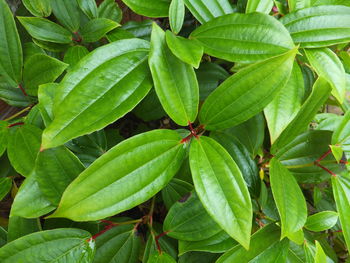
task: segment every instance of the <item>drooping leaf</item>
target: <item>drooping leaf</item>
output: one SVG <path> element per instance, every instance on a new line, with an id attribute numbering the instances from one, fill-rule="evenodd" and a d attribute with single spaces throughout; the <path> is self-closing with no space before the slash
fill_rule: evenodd
<path id="1" fill-rule="evenodd" d="M 69 68 L 66 70 L 69 70 L 73 68 L 81 59 L 89 53 L 88 49 L 84 46 L 82 46 L 76 45 L 78 46 L 73 46 L 69 48 L 66 52 L 64 56 L 64 60 L 63 61 L 68 64 L 69 64 Z"/>
<path id="2" fill-rule="evenodd" d="M 279 242 L 280 234 L 280 228 L 273 224 L 269 224 L 252 235 L 250 247 L 248 251 L 240 245 L 235 246 L 220 257 L 215 263 L 220 263 L 243 262 L 257 262 L 253 259 L 257 258 L 266 251 L 270 249 L 274 250 L 274 255 L 278 254 L 281 250 L 277 248 L 277 250 L 272 248 Z"/>
<path id="3" fill-rule="evenodd" d="M 338 144 L 340 145 L 346 142 L 350 139 L 350 110 L 346 112 L 342 120 L 334 132 L 332 138 L 332 144 L 334 145 Z"/>
<path id="4" fill-rule="evenodd" d="M 329 96 L 332 89 L 331 85 L 323 78 L 319 78 L 315 83 L 311 94 L 308 98 L 304 103 L 298 113 L 283 131 L 278 138 L 273 144 L 271 149 L 271 153 L 275 153 L 281 148 L 294 139 L 300 134 L 305 131 L 308 127 L 310 123 L 323 104 Z"/>
<path id="5" fill-rule="evenodd" d="M 152 255 L 151 255 L 147 262 L 148 263 L 176 263 L 176 262 L 171 256 L 164 252 L 160 253 L 162 254 L 156 253 Z"/>
<path id="6" fill-rule="evenodd" d="M 68 65 L 62 62 L 57 59 L 51 57 L 44 54 L 35 54 L 28 59 L 24 65 L 23 79 L 24 83 L 24 87 L 27 93 L 33 96 L 37 96 L 38 90 L 39 85 L 47 83 L 53 82 L 61 75 Z"/>
<path id="7" fill-rule="evenodd" d="M 155 87 L 156 92 L 164 109 L 171 118 L 178 124 L 182 126 L 187 126 L 189 122 L 194 122 L 197 116 L 199 100 L 199 95 L 198 84 L 194 70 L 191 66 L 183 62 L 173 55 L 167 46 L 165 33 L 155 22 L 153 25 L 149 63 Z"/>
<path id="8" fill-rule="evenodd" d="M 22 49 L 20 40 L 13 16 L 11 11 L 5 0 L 0 0 L 0 58 L 0 74 L 4 76 L 7 80 L 13 82 L 12 84 L 20 83 L 21 79 L 23 59 L 22 54 Z"/>
<path id="9" fill-rule="evenodd" d="M 342 228 L 342 232 L 347 245 L 348 249 L 350 248 L 350 226 L 348 222 L 350 215 L 350 177 L 349 172 L 345 171 L 342 173 L 332 177 L 332 183 L 333 193 L 340 221 Z"/>
<path id="10" fill-rule="evenodd" d="M 294 42 L 300 44 L 301 47 L 312 48 L 325 47 L 340 43 L 345 43 L 350 41 L 350 7 L 340 6 L 317 6 L 296 11 L 286 15 L 280 19 L 280 20 L 290 32 Z"/>
<path id="11" fill-rule="evenodd" d="M 282 55 L 252 65 L 243 69 L 226 80 L 206 99 L 201 109 L 199 116 L 200 122 L 204 125 L 207 130 L 225 129 L 239 124 L 249 119 L 258 113 L 266 106 L 270 103 L 287 82 L 291 73 L 296 50 L 294 49 Z"/>
<path id="12" fill-rule="evenodd" d="M 91 20 L 84 25 L 81 29 L 80 31 L 82 38 L 84 42 L 95 42 L 99 40 L 103 37 L 105 36 L 105 34 L 117 27 L 119 26 L 119 24 L 112 20 L 105 18 L 97 18 L 92 20 Z"/>
<path id="13" fill-rule="evenodd" d="M 174 204 L 169 211 L 165 219 L 163 228 L 167 235 L 174 238 L 182 240 L 193 241 L 197 241 L 209 238 L 214 235 L 222 231 L 222 230 L 217 224 L 209 215 L 206 211 L 195 193 L 191 193 L 190 197 L 185 196 L 183 200 L 181 199 Z"/>
<path id="14" fill-rule="evenodd" d="M 28 176 L 32 171 L 34 167 L 35 161 L 40 148 L 41 137 L 42 131 L 35 126 L 27 124 L 18 126 L 11 128 L 10 133 L 10 137 L 8 143 L 7 153 L 12 166 L 14 167 L 17 172 L 24 176 Z"/>
<path id="15" fill-rule="evenodd" d="M 0 156 L 2 156 L 7 147 L 8 139 L 8 123 L 4 121 L 0 120 Z"/>
<path id="16" fill-rule="evenodd" d="M 270 162 L 270 181 L 274 199 L 276 203 L 281 220 L 282 229 L 281 234 L 281 238 L 288 237 L 299 230 L 303 227 L 306 221 L 307 217 L 307 209 L 305 199 L 303 194 L 295 179 L 291 173 L 274 157 Z"/>
<path id="17" fill-rule="evenodd" d="M 58 20 L 61 24 L 72 32 L 77 32 L 80 26 L 80 17 L 79 8 L 77 2 L 77 0 L 51 0 L 51 2 L 53 13 Z"/>
<path id="18" fill-rule="evenodd" d="M 193 190 L 193 186 L 190 184 L 186 182 L 176 178 L 173 178 L 168 184 L 161 192 L 163 201 L 167 209 L 170 209 L 173 204 L 175 203 L 187 194 L 191 192 Z"/>
<path id="19" fill-rule="evenodd" d="M 109 263 L 113 262 L 117 263 L 135 263 L 139 262 L 138 258 L 141 246 L 141 240 L 137 233 L 133 228 L 133 225 L 121 225 L 114 227 L 110 230 L 96 238 L 96 251 L 93 262 L 98 263 Z"/>
<path id="20" fill-rule="evenodd" d="M 113 20 L 117 22 L 118 23 L 120 23 L 122 18 L 122 11 L 114 0 L 104 0 L 98 7 L 98 17 L 101 18 L 105 18 Z"/>
<path id="21" fill-rule="evenodd" d="M 72 42 L 72 36 L 70 32 L 61 26 L 47 19 L 35 17 L 17 17 L 18 19 L 28 32 L 31 36 L 39 40 L 51 42 L 56 43 L 68 44 Z"/>
<path id="22" fill-rule="evenodd" d="M 247 3 L 246 9 L 246 13 L 260 12 L 262 13 L 269 14 L 274 4 L 273 0 L 248 0 Z"/>
<path id="23" fill-rule="evenodd" d="M 96 2 L 95 0 L 77 0 L 79 6 L 82 11 L 91 19 L 97 18 L 98 16 L 98 11 L 97 7 Z"/>
<path id="24" fill-rule="evenodd" d="M 343 103 L 345 96 L 346 80 L 345 75 L 345 71 L 341 61 L 338 57 L 334 52 L 327 48 L 320 49 L 305 49 L 305 53 L 311 65 L 315 70 L 317 74 L 327 80 L 331 84 L 333 89 L 332 93 L 339 103 Z"/>
<path id="25" fill-rule="evenodd" d="M 278 94 L 264 110 L 264 112 L 269 130 L 271 143 L 275 141 L 284 129 L 288 126 L 289 122 L 293 119 L 301 107 L 303 99 L 304 93 L 304 84 L 302 72 L 298 64 L 294 61 L 293 69 L 289 79 L 286 85 L 282 88 Z"/>
<path id="26" fill-rule="evenodd" d="M 35 16 L 42 17 L 48 17 L 51 13 L 52 10 L 51 5 L 51 1 L 49 0 L 23 0 L 22 2 L 28 11 Z"/>
<path id="27" fill-rule="evenodd" d="M 204 48 L 204 52 L 212 56 L 235 62 L 254 62 L 259 61 L 279 55 L 286 52 L 294 47 L 293 42 L 288 32 L 279 21 L 272 17 L 261 13 L 245 14 L 234 13 L 216 18 L 206 23 L 199 27 L 191 33 L 190 37 L 196 39 L 201 42 Z"/>
<path id="28" fill-rule="evenodd" d="M 8 177 L 3 177 L 5 178 L 0 178 L 0 201 L 9 193 L 12 187 L 12 179 Z"/>
<path id="29" fill-rule="evenodd" d="M 86 242 L 92 236 L 86 230 L 63 228 L 61 229 L 50 230 L 34 233 L 9 243 L 1 248 L 0 249 L 0 259 L 2 263 L 25 262 L 84 262 L 89 262 L 92 260 L 94 252 L 94 241 Z"/>
<path id="30" fill-rule="evenodd" d="M 229 14 L 233 12 L 233 9 L 228 0 L 184 0 L 184 2 L 186 6 L 197 20 L 202 24 L 215 18 L 216 17 L 222 16 L 226 14 Z"/>
<path id="31" fill-rule="evenodd" d="M 25 218 L 36 218 L 44 215 L 50 212 L 55 209 L 55 206 L 48 200 L 46 198 L 39 187 L 37 180 L 37 176 L 34 172 L 29 176 L 27 177 L 19 189 L 14 200 L 13 204 L 11 208 L 11 216 L 19 216 Z"/>
<path id="32" fill-rule="evenodd" d="M 176 57 L 197 69 L 199 66 L 203 53 L 203 48 L 200 42 L 193 40 L 184 38 L 179 36 L 175 36 L 171 31 L 166 31 L 166 42 L 168 46 L 171 51 Z"/>
<path id="33" fill-rule="evenodd" d="M 174 34 L 178 34 L 180 32 L 184 22 L 185 10 L 185 8 L 183 0 L 172 0 L 169 9 L 169 21 L 171 29 Z"/>
<path id="34" fill-rule="evenodd" d="M 333 211 L 323 211 L 312 215 L 308 217 L 305 226 L 305 228 L 312 231 L 318 232 L 327 230 L 331 228 L 337 223 L 338 217 L 338 213 L 337 213 Z"/>
<path id="35" fill-rule="evenodd" d="M 136 13 L 143 16 L 152 17 L 166 17 L 168 16 L 169 8 L 171 0 L 148 0 L 147 2 L 142 0 L 122 0 L 128 7 Z"/>
<path id="36" fill-rule="evenodd" d="M 209 214 L 230 236 L 236 240 L 246 248 L 249 248 L 252 214 L 252 208 L 249 193 L 240 170 L 227 151 L 218 143 L 209 137 L 202 136 L 191 143 L 190 154 L 190 165 L 193 179 L 196 191 L 203 205 Z"/>
<path id="37" fill-rule="evenodd" d="M 55 117 L 53 121 L 44 132 L 43 139 L 43 147 L 46 148 L 54 147 L 62 144 L 73 138 L 98 130 L 113 122 L 124 115 L 137 105 L 148 92 L 151 87 L 151 81 L 149 71 L 147 67 L 147 58 L 149 45 L 146 41 L 137 39 L 132 39 L 128 40 L 123 40 L 111 43 L 95 50 L 80 60 L 76 67 L 67 74 L 58 87 L 54 104 L 54 113 Z M 94 89 L 90 88 L 94 85 Z"/>
<path id="38" fill-rule="evenodd" d="M 64 193 L 58 209 L 51 217 L 66 217 L 78 221 L 85 221 L 99 219 L 107 217 L 129 209 L 149 199 L 163 188 L 175 174 L 182 164 L 186 151 L 186 145 L 180 143 L 181 137 L 177 132 L 168 130 L 157 130 L 141 134 L 124 141 L 111 149 L 97 160 L 75 179 L 68 187 Z M 138 184 L 134 184 L 137 177 Z"/>

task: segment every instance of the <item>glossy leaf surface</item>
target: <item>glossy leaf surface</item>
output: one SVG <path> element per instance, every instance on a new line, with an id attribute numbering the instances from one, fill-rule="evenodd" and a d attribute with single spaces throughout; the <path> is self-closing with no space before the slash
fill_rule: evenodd
<path id="1" fill-rule="evenodd" d="M 183 25 L 185 13 L 185 8 L 183 0 L 172 0 L 169 9 L 169 21 L 172 32 L 175 34 L 179 33 Z"/>
<path id="2" fill-rule="evenodd" d="M 337 223 L 338 217 L 338 213 L 337 213 L 333 211 L 323 211 L 312 215 L 308 217 L 305 226 L 305 228 L 312 231 L 318 232 L 327 230 L 331 228 Z"/>
<path id="3" fill-rule="evenodd" d="M 80 32 L 82 36 L 83 41 L 88 42 L 95 42 L 99 40 L 103 37 L 105 36 L 105 34 L 117 27 L 119 26 L 119 24 L 112 20 L 105 18 L 98 18 L 91 20 L 84 25 L 81 29 Z"/>
<path id="4" fill-rule="evenodd" d="M 260 12 L 263 13 L 269 14 L 274 4 L 275 3 L 271 0 L 248 0 L 247 2 L 246 13 Z"/>
<path id="5" fill-rule="evenodd" d="M 149 17 L 167 17 L 168 15 L 169 8 L 170 4 L 170 0 L 148 0 L 147 2 L 140 0 L 122 0 L 127 6 L 137 14 Z"/>

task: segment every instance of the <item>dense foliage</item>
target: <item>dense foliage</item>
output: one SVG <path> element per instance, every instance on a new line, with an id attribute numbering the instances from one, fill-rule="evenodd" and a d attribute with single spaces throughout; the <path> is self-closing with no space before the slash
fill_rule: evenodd
<path id="1" fill-rule="evenodd" d="M 37 262 L 106 262 L 129 263 L 178 262 L 182 263 L 289 262 L 346 262 L 350 246 L 350 102 L 350 1 L 346 0 L 153 0 L 123 0 L 125 5 L 139 15 L 153 18 L 140 21 L 122 22 L 122 10 L 114 0 L 36 0 L 10 1 L 0 0 L 0 98 L 8 104 L 19 108 L 16 114 L 0 121 L 0 196 L 1 201 L 0 234 L 0 263 Z"/>

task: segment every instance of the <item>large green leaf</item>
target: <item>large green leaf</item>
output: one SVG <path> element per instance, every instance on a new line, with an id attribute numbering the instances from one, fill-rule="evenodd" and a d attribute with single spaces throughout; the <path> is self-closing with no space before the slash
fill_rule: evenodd
<path id="1" fill-rule="evenodd" d="M 77 0 L 51 0 L 51 2 L 53 13 L 57 19 L 58 19 L 61 24 L 72 32 L 76 32 L 79 28 L 80 24 L 80 14 L 77 2 Z"/>
<path id="2" fill-rule="evenodd" d="M 72 42 L 72 36 L 70 32 L 61 26 L 47 19 L 35 17 L 17 17 L 21 23 L 25 28 L 31 36 L 39 40 L 51 42 L 56 43 L 68 44 Z"/>
<path id="3" fill-rule="evenodd" d="M 246 9 L 246 13 L 260 12 L 263 13 L 269 14 L 274 4 L 273 0 L 248 0 L 247 3 Z"/>
<path id="4" fill-rule="evenodd" d="M 91 262 L 94 252 L 94 241 L 87 242 L 91 235 L 86 230 L 63 228 L 61 229 L 50 230 L 34 233 L 9 243 L 1 248 L 0 249 L 0 259 L 2 263 L 27 262 Z"/>
<path id="5" fill-rule="evenodd" d="M 37 179 L 37 175 L 33 172 L 30 176 L 28 176 L 22 184 L 17 193 L 11 208 L 11 216 L 19 216 L 25 218 L 36 218 L 46 214 L 50 212 L 56 208 L 52 205 L 50 201 L 46 199 L 38 185 Z"/>
<path id="6" fill-rule="evenodd" d="M 280 233 L 280 228 L 273 224 L 269 224 L 252 235 L 250 247 L 248 251 L 240 245 L 235 246 L 220 257 L 216 262 L 217 263 L 247 262 L 257 262 L 254 260 L 266 251 L 273 250 L 275 256 L 280 252 L 280 249 L 274 249 L 274 246 L 279 243 Z M 275 262 L 273 261 L 256 261 L 259 262 Z"/>
<path id="7" fill-rule="evenodd" d="M 302 72 L 298 64 L 294 61 L 293 69 L 289 79 L 286 85 L 282 88 L 278 94 L 264 110 L 264 112 L 269 130 L 271 143 L 273 143 L 281 133 L 288 125 L 289 123 L 295 116 L 301 107 L 304 95 L 304 82 Z"/>
<path id="8" fill-rule="evenodd" d="M 236 240 L 246 248 L 249 248 L 250 235 L 251 231 L 252 209 L 251 201 L 248 190 L 240 170 L 227 151 L 218 143 L 209 137 L 202 136 L 191 143 L 190 154 L 190 165 L 193 179 L 196 191 L 203 205 L 209 214 L 230 236 Z"/>
<path id="9" fill-rule="evenodd" d="M 49 148 L 58 146 L 74 138 L 100 129 L 113 122 L 133 109 L 146 95 L 151 87 L 151 80 L 149 71 L 147 65 L 147 58 L 149 45 L 146 41 L 138 39 L 130 39 L 115 42 L 96 49 L 81 60 L 76 65 L 65 77 L 60 84 L 57 90 L 54 105 L 54 119 L 44 132 L 43 139 L 43 148 Z"/>
<path id="10" fill-rule="evenodd" d="M 310 48 L 324 47 L 340 43 L 345 43 L 350 41 L 350 7 L 340 6 L 317 6 L 300 10 L 286 15 L 280 20 L 290 32 L 294 42 L 300 44 L 301 47 Z"/>
<path id="11" fill-rule="evenodd" d="M 138 263 L 138 259 L 140 251 L 141 245 L 141 241 L 140 237 L 137 232 L 133 229 L 134 225 L 121 225 L 113 228 L 96 238 L 96 253 L 93 262 L 96 263 Z"/>
<path id="12" fill-rule="evenodd" d="M 307 217 L 307 209 L 305 199 L 303 194 L 295 179 L 291 173 L 274 157 L 270 162 L 270 179 L 273 196 L 277 206 L 281 221 L 281 227 L 282 229 L 281 238 L 285 237 L 289 237 L 299 230 L 303 227 L 306 221 Z"/>
<path id="13" fill-rule="evenodd" d="M 127 6 L 137 14 L 149 17 L 166 17 L 168 16 L 168 12 L 171 0 L 150 0 L 146 1 L 142 0 L 122 0 Z"/>
<path id="14" fill-rule="evenodd" d="M 258 113 L 266 106 L 270 103 L 287 82 L 291 73 L 293 65 L 293 61 L 296 53 L 296 49 L 281 55 L 252 65 L 241 70 L 226 80 L 215 90 L 210 95 L 205 101 L 201 109 L 199 116 L 200 122 L 204 125 L 207 130 L 225 129 L 239 124 L 249 119 Z"/>
<path id="15" fill-rule="evenodd" d="M 184 198 L 188 198 L 185 201 L 181 199 L 172 206 L 167 215 L 165 219 L 163 228 L 167 235 L 174 238 L 182 240 L 192 241 L 196 241 L 206 239 L 222 231 L 215 221 L 210 217 L 206 211 L 195 193 L 191 193 L 191 195 Z"/>
<path id="16" fill-rule="evenodd" d="M 315 70 L 317 74 L 327 80 L 331 84 L 333 88 L 332 93 L 337 100 L 341 103 L 343 103 L 345 96 L 346 82 L 345 71 L 342 63 L 336 54 L 331 50 L 327 48 L 320 49 L 305 49 L 305 53 L 311 65 Z"/>
<path id="17" fill-rule="evenodd" d="M 333 211 L 323 211 L 312 215 L 308 217 L 305 226 L 305 228 L 312 231 L 318 232 L 327 230 L 331 228 L 337 223 L 338 217 L 338 213 L 337 213 Z"/>
<path id="18" fill-rule="evenodd" d="M 36 178 L 40 189 L 44 196 L 54 205 L 58 205 L 61 198 L 62 194 L 69 184 L 84 170 L 84 166 L 74 154 L 69 151 L 66 147 L 62 146 L 54 148 L 45 150 L 40 152 L 37 157 L 35 168 Z"/>
<path id="19" fill-rule="evenodd" d="M 350 213 L 350 176 L 349 172 L 345 171 L 344 172 L 335 176 L 332 176 L 332 181 L 333 193 L 340 221 L 342 228 L 342 232 L 347 245 L 348 249 L 350 249 L 350 227 L 349 223 Z"/>
<path id="20" fill-rule="evenodd" d="M 51 13 L 52 10 L 51 5 L 51 0 L 23 0 L 22 2 L 28 11 L 35 16 L 44 17 L 48 17 Z"/>
<path id="21" fill-rule="evenodd" d="M 36 54 L 32 56 L 25 62 L 24 67 L 23 77 L 24 87 L 28 95 L 37 96 L 38 90 L 39 85 L 55 81 L 63 72 L 67 67 L 68 65 L 56 59 L 51 57 L 44 54 Z"/>
<path id="22" fill-rule="evenodd" d="M 196 39 L 201 42 L 204 47 L 204 52 L 212 56 L 235 62 L 254 62 L 263 60 L 286 52 L 294 47 L 293 42 L 288 32 L 279 21 L 272 17 L 261 13 L 245 14 L 234 13 L 216 18 L 202 25 L 192 32 L 190 37 Z"/>
<path id="23" fill-rule="evenodd" d="M 311 94 L 308 98 L 304 103 L 298 113 L 283 131 L 278 138 L 273 144 L 271 150 L 271 152 L 274 154 L 281 148 L 294 139 L 300 134 L 305 131 L 306 131 L 310 123 L 313 119 L 316 114 L 329 96 L 332 89 L 331 85 L 324 79 L 320 77 L 315 83 Z"/>
<path id="24" fill-rule="evenodd" d="M 151 48 L 149 60 L 149 63 L 156 91 L 162 105 L 169 116 L 178 124 L 183 126 L 187 126 L 189 122 L 194 122 L 197 116 L 199 100 L 199 93 L 198 84 L 195 73 L 192 67 L 175 57 L 167 46 L 165 32 L 155 23 L 153 23 L 151 42 Z"/>
<path id="25" fill-rule="evenodd" d="M 332 139 L 332 143 L 333 145 L 338 144 L 342 145 L 342 144 L 347 142 L 350 138 L 350 110 L 346 112 L 341 122 L 337 127 L 333 134 Z"/>
<path id="26" fill-rule="evenodd" d="M 6 79 L 15 83 L 20 83 L 21 79 L 22 71 L 23 58 L 22 57 L 22 49 L 20 40 L 14 20 L 12 13 L 10 9 L 5 0 L 0 0 L 0 64 L 0 74 L 5 76 Z"/>
<path id="27" fill-rule="evenodd" d="M 84 25 L 81 29 L 80 31 L 82 38 L 84 42 L 95 42 L 99 40 L 103 37 L 110 31 L 119 26 L 119 24 L 112 20 L 105 18 L 97 18 L 92 20 L 91 20 Z"/>
<path id="28" fill-rule="evenodd" d="M 185 8 L 183 0 L 172 0 L 169 9 L 169 21 L 172 32 L 174 32 L 174 34 L 177 34 L 181 31 L 184 21 L 185 12 Z"/>
<path id="29" fill-rule="evenodd" d="M 233 9 L 231 5 L 228 0 L 184 0 L 184 2 L 186 6 L 197 20 L 202 24 L 217 17 L 227 14 L 233 13 Z"/>
<path id="30" fill-rule="evenodd" d="M 110 150 L 99 158 L 73 181 L 68 187 L 64 193 L 58 209 L 51 217 L 66 217 L 76 221 L 84 221 L 100 219 L 116 214 L 134 207 L 149 199 L 163 188 L 175 174 L 180 167 L 185 157 L 186 151 L 186 144 L 180 144 L 181 137 L 176 131 L 164 130 L 156 130 L 135 136 L 122 142 Z"/>
<path id="31" fill-rule="evenodd" d="M 18 126 L 11 128 L 10 133 L 10 137 L 8 143 L 8 147 L 7 151 L 10 162 L 17 172 L 24 176 L 28 176 L 32 171 L 34 167 L 35 161 L 40 148 L 41 136 L 42 131 L 35 126 L 27 124 Z"/>
<path id="32" fill-rule="evenodd" d="M 97 18 L 98 16 L 98 12 L 97 5 L 95 0 L 77 0 L 77 2 L 81 10 L 91 19 Z"/>

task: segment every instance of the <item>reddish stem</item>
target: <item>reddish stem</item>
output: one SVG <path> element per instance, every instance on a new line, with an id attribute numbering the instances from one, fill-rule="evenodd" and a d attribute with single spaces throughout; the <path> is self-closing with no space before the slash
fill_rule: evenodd
<path id="1" fill-rule="evenodd" d="M 20 83 L 18 86 L 19 88 L 25 96 L 29 96 L 28 95 Z"/>
<path id="2" fill-rule="evenodd" d="M 328 156 L 328 155 L 332 152 L 330 148 L 328 151 L 323 154 L 320 158 L 315 161 L 317 163 L 318 163 Z"/>
<path id="3" fill-rule="evenodd" d="M 14 123 L 7 126 L 9 128 L 20 125 L 24 125 L 24 122 L 16 122 L 18 123 Z"/>
<path id="4" fill-rule="evenodd" d="M 89 241 L 94 240 L 101 235 L 114 227 L 115 225 L 110 224 L 110 225 L 105 226 L 103 230 L 92 236 L 91 238 L 87 239 L 87 242 L 91 242 Z"/>
<path id="5" fill-rule="evenodd" d="M 337 175 L 327 168 L 322 165 L 316 161 L 315 164 L 317 166 L 321 168 L 326 171 L 333 176 L 336 177 Z"/>
<path id="6" fill-rule="evenodd" d="M 169 233 L 171 231 L 166 231 L 162 233 L 155 237 L 155 240 L 158 252 L 161 254 L 162 252 L 161 247 L 159 241 L 160 238 L 165 235 Z"/>

